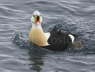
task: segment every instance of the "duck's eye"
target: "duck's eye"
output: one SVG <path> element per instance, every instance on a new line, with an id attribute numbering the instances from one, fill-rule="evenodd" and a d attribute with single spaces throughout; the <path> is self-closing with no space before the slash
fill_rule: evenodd
<path id="1" fill-rule="evenodd" d="M 35 22 L 34 21 L 35 19 L 35 15 L 32 15 L 31 21 Z"/>
<path id="2" fill-rule="evenodd" d="M 33 15 L 33 19 L 34 18 L 37 16 Z"/>

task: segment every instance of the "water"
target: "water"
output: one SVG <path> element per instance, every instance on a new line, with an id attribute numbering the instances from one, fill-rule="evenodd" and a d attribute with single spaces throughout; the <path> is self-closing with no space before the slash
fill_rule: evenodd
<path id="1" fill-rule="evenodd" d="M 95 48 L 94 50 L 95 44 L 95 1 L 93 0 L 49 0 L 51 1 L 47 0 L 0 0 L 0 72 L 94 72 L 95 70 Z M 44 16 L 44 20 L 43 25 L 45 31 L 48 31 L 49 28 L 54 26 L 56 24 L 62 24 L 65 22 L 66 24 L 64 25 L 71 27 L 69 28 L 73 30 L 71 31 L 80 35 L 80 39 L 84 42 L 83 47 L 89 51 L 87 52 L 93 53 L 91 54 L 87 54 L 73 53 L 69 54 L 68 52 L 53 52 L 36 47 L 32 48 L 33 49 L 28 49 L 24 47 L 20 47 L 19 45 L 15 45 L 12 41 L 12 37 L 14 36 L 15 32 L 21 32 L 25 34 L 27 34 L 28 33 L 31 26 L 32 25 L 30 20 L 31 16 L 31 15 L 34 10 L 39 10 L 42 14 Z"/>

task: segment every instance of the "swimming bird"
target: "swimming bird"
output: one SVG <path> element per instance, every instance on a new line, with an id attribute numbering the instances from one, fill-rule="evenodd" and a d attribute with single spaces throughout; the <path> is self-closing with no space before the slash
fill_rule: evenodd
<path id="1" fill-rule="evenodd" d="M 41 46 L 51 50 L 54 50 L 59 51 L 60 49 L 60 51 L 65 49 L 74 44 L 75 44 L 75 36 L 71 33 L 60 29 L 61 26 L 57 25 L 55 25 L 53 29 L 49 32 L 45 33 L 43 29 L 41 24 L 43 20 L 41 13 L 38 11 L 34 11 L 32 15 L 31 22 L 32 20 L 32 28 L 30 29 L 29 36 L 29 41 L 39 46 Z"/>
<path id="2" fill-rule="evenodd" d="M 47 41 L 50 35 L 49 31 L 48 33 L 46 33 L 43 31 L 41 23 L 42 23 L 43 19 L 41 13 L 38 11 L 34 11 L 32 15 L 31 22 L 32 20 L 32 28 L 30 29 L 29 36 L 29 41 L 34 43 L 35 44 L 39 46 L 45 46 L 49 45 Z"/>

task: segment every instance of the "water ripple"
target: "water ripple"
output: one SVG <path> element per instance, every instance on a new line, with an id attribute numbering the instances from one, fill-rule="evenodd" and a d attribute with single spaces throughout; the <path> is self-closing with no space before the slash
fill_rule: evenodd
<path id="1" fill-rule="evenodd" d="M 95 55 L 95 0 L 49 0 L 51 1 L 45 0 L 22 0 L 24 1 L 16 0 L 3 0 L 1 1 L 0 2 L 0 71 L 3 72 L 95 72 L 95 58 L 94 53 Z M 84 43 L 83 42 L 84 47 L 83 48 L 82 53 L 75 50 L 76 51 L 58 52 L 53 52 L 46 50 L 48 49 L 43 49 L 36 46 L 29 47 L 27 43 L 27 33 L 28 33 L 31 26 L 31 20 L 30 22 L 31 15 L 34 10 L 40 10 L 44 18 L 43 26 L 45 31 L 49 31 L 49 29 L 53 27 L 57 24 L 62 24 L 64 25 L 64 29 L 67 29 L 65 28 L 66 26 L 68 30 L 69 28 L 71 32 L 79 35 L 79 37 Z M 16 40 L 15 38 L 16 43 L 13 43 L 12 37 L 15 35 L 15 32 L 19 32 L 18 35 L 21 31 L 23 37 L 19 37 Z M 84 53 L 85 49 L 88 53 L 86 54 Z M 21 39 L 19 39 L 19 38 L 23 38 Z"/>

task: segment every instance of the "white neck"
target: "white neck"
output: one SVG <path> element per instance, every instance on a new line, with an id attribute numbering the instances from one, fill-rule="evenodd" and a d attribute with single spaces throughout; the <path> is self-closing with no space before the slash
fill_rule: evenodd
<path id="1" fill-rule="evenodd" d="M 38 28 L 42 27 L 41 24 L 36 24 L 32 23 L 32 28 Z"/>
<path id="2" fill-rule="evenodd" d="M 43 33 L 43 30 L 41 24 L 36 24 L 32 23 L 32 29 L 40 29 Z"/>

